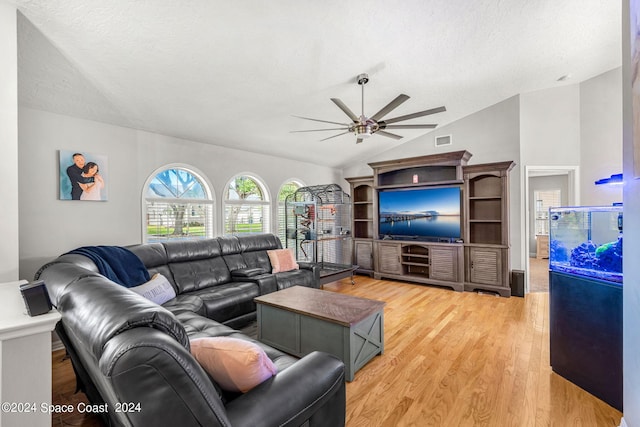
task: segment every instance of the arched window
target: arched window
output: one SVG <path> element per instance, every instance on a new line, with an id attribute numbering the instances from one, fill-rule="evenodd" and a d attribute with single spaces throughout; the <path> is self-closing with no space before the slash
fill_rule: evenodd
<path id="1" fill-rule="evenodd" d="M 269 214 L 270 210 L 270 205 L 268 193 L 265 186 L 258 178 L 244 174 L 233 178 L 227 186 L 225 191 L 224 210 L 224 234 L 252 233 L 269 232 L 270 228 Z"/>
<path id="2" fill-rule="evenodd" d="M 167 241 L 173 239 L 196 239 L 213 237 L 213 215 L 215 203 L 208 185 L 203 178 L 189 167 L 177 166 L 170 166 L 155 172 L 145 185 L 143 208 L 143 240 L 147 242 Z"/>
<path id="3" fill-rule="evenodd" d="M 294 193 L 298 189 L 305 186 L 300 180 L 292 179 L 282 185 L 278 193 L 277 206 L 277 234 L 281 241 L 283 246 L 286 246 L 286 228 L 285 203 L 286 197 Z"/>

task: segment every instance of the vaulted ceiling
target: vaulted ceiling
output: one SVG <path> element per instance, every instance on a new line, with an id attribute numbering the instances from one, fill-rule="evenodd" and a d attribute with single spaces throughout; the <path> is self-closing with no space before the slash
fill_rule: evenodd
<path id="1" fill-rule="evenodd" d="M 357 145 L 353 134 L 320 141 L 339 132 L 290 133 L 290 131 L 334 127 L 330 124 L 301 120 L 294 115 L 344 123 L 351 121 L 329 98 L 339 98 L 357 114 L 361 112 L 361 89 L 356 82 L 357 74 L 368 73 L 371 81 L 365 86 L 364 111 L 370 116 L 402 92 L 412 97 L 387 117 L 399 116 L 444 105 L 448 111 L 405 122 L 447 124 L 517 94 L 582 81 L 621 65 L 621 3 L 614 0 L 496 0 L 314 1 L 306 0 L 242 1 L 228 2 L 205 0 L 88 0 L 77 2 L 58 0 L 18 0 L 19 94 L 20 105 L 197 141 L 337 167 L 359 158 L 367 158 L 431 131 L 408 129 L 393 131 L 405 137 L 399 141 L 376 135 Z"/>

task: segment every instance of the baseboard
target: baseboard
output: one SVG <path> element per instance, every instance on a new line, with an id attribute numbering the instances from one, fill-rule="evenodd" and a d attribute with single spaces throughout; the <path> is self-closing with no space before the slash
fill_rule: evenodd
<path id="1" fill-rule="evenodd" d="M 52 335 L 52 345 L 51 343 L 52 348 L 52 352 L 59 351 L 57 350 L 62 350 L 65 348 L 62 342 L 57 336 L 55 333 L 53 334 Z"/>

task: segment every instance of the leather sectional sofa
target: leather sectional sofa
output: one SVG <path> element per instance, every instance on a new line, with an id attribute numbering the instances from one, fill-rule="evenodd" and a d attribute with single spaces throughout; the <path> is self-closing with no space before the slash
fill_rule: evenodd
<path id="1" fill-rule="evenodd" d="M 168 279 L 177 296 L 161 306 L 100 274 L 94 262 L 82 255 L 66 254 L 43 266 L 36 275 L 36 279 L 44 280 L 53 303 L 63 317 L 56 329 L 71 357 L 79 386 L 93 404 L 106 404 L 105 423 L 116 426 L 343 426 L 345 422 L 345 402 L 344 363 L 331 355 L 317 351 L 299 359 L 260 343 L 234 329 L 255 318 L 254 297 L 294 285 L 319 287 L 319 273 L 315 265 L 301 265 L 299 270 L 272 274 L 267 250 L 282 248 L 279 239 L 272 234 L 227 236 L 214 239 L 177 241 L 130 246 L 129 250 L 138 256 L 150 274 L 160 273 Z M 277 368 L 277 374 L 245 393 L 223 391 L 190 353 L 190 340 L 204 337 L 229 337 L 257 343 Z M 123 403 L 135 403 L 125 407 L 133 410 L 123 411 Z"/>

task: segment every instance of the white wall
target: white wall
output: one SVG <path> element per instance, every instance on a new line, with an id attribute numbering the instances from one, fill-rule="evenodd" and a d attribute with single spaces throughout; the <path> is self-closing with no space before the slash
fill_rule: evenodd
<path id="1" fill-rule="evenodd" d="M 586 206 L 595 205 L 610 205 L 615 202 L 622 202 L 622 186 L 601 185 L 597 186 L 593 183 L 599 179 L 608 177 L 613 174 L 622 173 L 622 93 L 619 89 L 622 81 L 622 68 L 617 68 L 586 81 L 580 83 L 580 92 L 581 118 L 580 122 L 581 148 L 580 154 L 581 176 L 581 204 Z"/>
<path id="2" fill-rule="evenodd" d="M 19 108 L 19 150 L 20 274 L 22 278 L 31 279 L 39 267 L 49 260 L 73 248 L 84 245 L 126 245 L 142 242 L 141 200 L 144 183 L 154 171 L 165 165 L 176 163 L 191 165 L 204 174 L 212 185 L 215 193 L 217 231 L 221 231 L 223 188 L 236 173 L 251 172 L 264 180 L 272 200 L 276 197 L 280 186 L 289 179 L 296 178 L 308 185 L 338 182 L 341 177 L 337 171 L 330 168 L 200 143 L 26 108 Z M 58 178 L 57 153 L 60 149 L 101 154 L 109 158 L 108 202 L 58 201 Z M 272 214 L 275 220 L 275 205 Z"/>
<path id="3" fill-rule="evenodd" d="M 579 85 L 575 84 L 521 94 L 520 99 L 520 123 L 521 161 L 523 166 L 535 165 L 556 166 L 576 166 L 580 164 L 580 92 Z"/>
<path id="4" fill-rule="evenodd" d="M 519 97 L 515 96 L 449 124 L 441 126 L 429 133 L 372 157 L 368 158 L 363 158 L 360 162 L 343 169 L 344 177 L 371 175 L 372 171 L 368 164 L 372 162 L 441 153 L 453 151 L 466 150 L 473 154 L 468 164 L 474 164 L 512 160 L 517 161 L 519 157 L 520 144 L 519 137 Z M 442 135 L 452 135 L 452 145 L 436 148 L 434 138 Z"/>
<path id="5" fill-rule="evenodd" d="M 17 55 L 16 10 L 15 6 L 0 0 L 0 147 L 2 154 L 0 161 L 0 199 L 3 207 L 0 223 L 0 235 L 2 239 L 0 246 L 0 282 L 14 281 L 19 278 L 18 269 L 18 254 L 19 242 L 18 225 L 19 221 L 18 198 L 18 188 L 16 184 L 18 177 L 18 153 L 17 118 L 18 114 L 17 99 Z"/>
<path id="6" fill-rule="evenodd" d="M 344 177 L 371 175 L 372 171 L 368 164 L 377 161 L 397 159 L 462 150 L 466 150 L 473 154 L 468 164 L 477 164 L 512 160 L 516 162 L 516 166 L 510 173 L 510 215 L 511 269 L 523 269 L 521 263 L 522 239 L 520 229 L 522 220 L 520 200 L 521 196 L 520 167 L 519 163 L 520 153 L 520 105 L 519 96 L 514 96 L 447 125 L 438 128 L 432 132 L 370 158 L 362 159 L 359 163 L 343 169 Z M 435 136 L 452 135 L 452 145 L 436 148 L 434 142 Z"/>
<path id="7" fill-rule="evenodd" d="M 631 0 L 623 0 L 622 27 L 622 48 L 623 74 L 620 88 L 623 98 L 623 146 L 624 154 L 623 158 L 625 182 L 624 189 L 624 227 L 623 270 L 624 274 L 623 297 L 623 361 L 624 383 L 624 419 L 628 427 L 640 427 L 640 261 L 640 203 L 640 179 L 632 179 L 634 172 L 633 158 L 634 153 L 633 140 L 633 121 L 631 79 L 630 42 L 631 36 L 635 37 L 635 33 L 631 34 L 629 26 L 629 5 Z M 639 138 L 640 134 L 634 137 Z"/>

